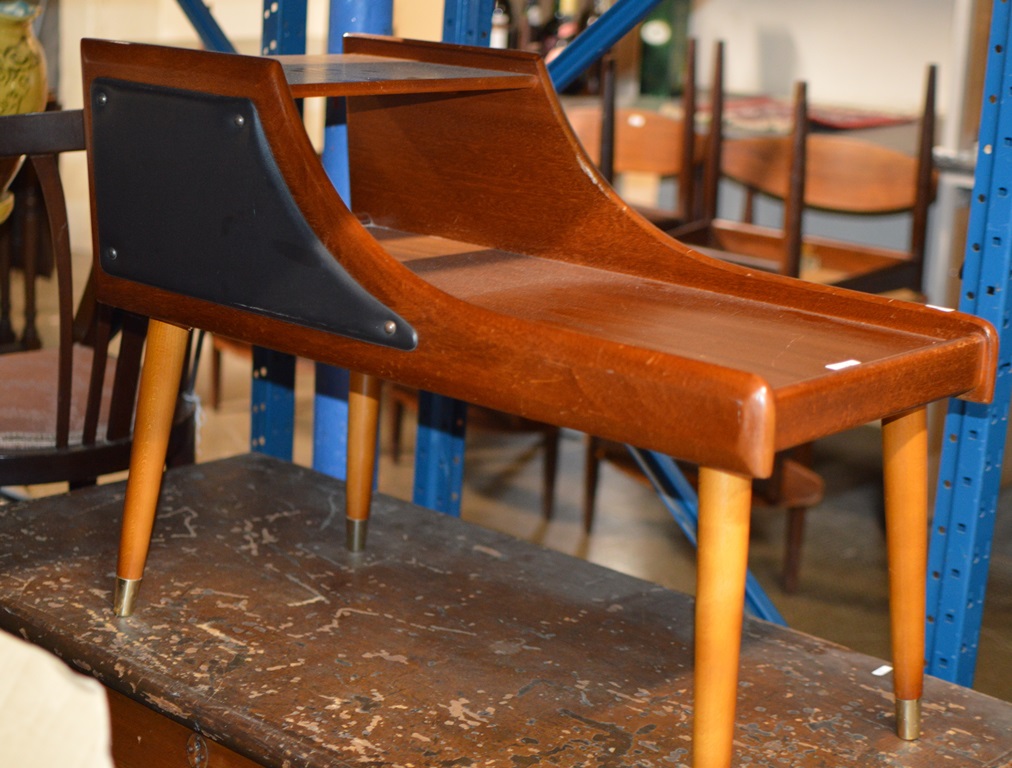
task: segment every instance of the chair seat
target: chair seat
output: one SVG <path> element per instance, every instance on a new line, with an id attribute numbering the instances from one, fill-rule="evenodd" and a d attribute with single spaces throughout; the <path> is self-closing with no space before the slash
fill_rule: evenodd
<path id="1" fill-rule="evenodd" d="M 58 349 L 43 349 L 0 356 L 0 379 L 3 383 L 4 397 L 0 410 L 0 450 L 11 451 L 51 448 L 56 445 L 56 417 Z M 90 373 L 93 355 L 91 347 L 75 344 L 73 360 L 74 370 L 70 417 L 70 444 L 79 444 L 82 439 Z M 97 436 L 98 441 L 105 439 L 113 381 L 114 360 L 108 362 L 104 381 Z"/>

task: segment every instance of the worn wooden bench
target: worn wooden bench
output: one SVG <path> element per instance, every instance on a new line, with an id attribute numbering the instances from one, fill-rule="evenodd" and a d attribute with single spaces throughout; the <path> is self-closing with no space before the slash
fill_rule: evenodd
<path id="1" fill-rule="evenodd" d="M 338 481 L 284 462 L 253 455 L 168 471 L 145 580 L 145 606 L 131 617 L 111 618 L 106 580 L 117 548 L 109 526 L 121 509 L 125 487 L 115 484 L 0 509 L 0 627 L 43 646 L 104 683 L 112 697 L 114 758 L 120 768 L 155 768 L 197 765 L 202 751 L 211 766 L 489 766 L 507 768 L 538 765 L 673 768 L 689 764 L 693 712 L 692 601 L 688 596 L 384 496 L 376 496 L 370 545 L 365 552 L 349 553 L 342 543 L 344 485 Z M 889 730 L 890 675 L 881 673 L 884 662 L 764 621 L 745 620 L 733 752 L 738 765 L 998 768 L 1012 761 L 1012 705 L 929 677 L 922 739 L 903 741 Z"/>
<path id="2" fill-rule="evenodd" d="M 566 125 L 541 61 L 532 55 L 352 36 L 342 57 L 275 60 L 85 40 L 83 56 L 99 299 L 152 317 L 117 575 L 116 612 L 130 614 L 144 566 L 162 471 L 164 435 L 172 404 L 161 382 L 176 379 L 190 326 L 352 369 L 347 515 L 350 545 L 361 548 L 369 511 L 379 377 L 665 453 L 700 465 L 699 573 L 695 623 L 694 766 L 727 766 L 731 759 L 752 479 L 770 475 L 776 451 L 883 418 L 898 729 L 905 738 L 917 737 L 922 684 L 926 530 L 926 404 L 949 395 L 987 401 L 992 391 L 996 340 L 992 327 L 972 317 L 749 271 L 702 257 L 662 234 L 629 209 L 603 181 Z M 302 125 L 295 97 L 348 96 L 351 211 L 331 187 Z"/>

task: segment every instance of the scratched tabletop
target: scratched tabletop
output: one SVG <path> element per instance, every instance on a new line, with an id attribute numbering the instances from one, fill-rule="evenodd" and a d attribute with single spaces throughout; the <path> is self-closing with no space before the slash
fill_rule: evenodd
<path id="1" fill-rule="evenodd" d="M 352 555 L 344 549 L 343 484 L 306 469 L 261 456 L 246 456 L 171 471 L 166 477 L 155 536 L 135 617 L 114 619 L 110 607 L 123 484 L 110 485 L 0 508 L 0 626 L 45 647 L 110 687 L 266 766 L 678 766 L 687 764 L 691 728 L 692 602 L 688 596 L 386 497 L 376 496 L 367 552 Z M 890 681 L 879 660 L 761 621 L 746 621 L 735 742 L 737 766 L 1007 766 L 1012 764 L 1012 705 L 930 678 L 925 693 L 924 737 L 916 743 L 901 742 L 892 732 Z"/>

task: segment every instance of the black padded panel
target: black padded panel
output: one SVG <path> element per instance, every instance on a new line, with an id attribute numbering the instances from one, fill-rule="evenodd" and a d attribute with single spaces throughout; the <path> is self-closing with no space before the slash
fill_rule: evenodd
<path id="1" fill-rule="evenodd" d="M 110 275 L 356 339 L 404 350 L 412 350 L 418 342 L 414 330 L 353 280 L 317 238 L 294 201 L 275 162 L 254 105 L 248 100 L 99 79 L 92 85 L 93 154 L 101 266 Z"/>

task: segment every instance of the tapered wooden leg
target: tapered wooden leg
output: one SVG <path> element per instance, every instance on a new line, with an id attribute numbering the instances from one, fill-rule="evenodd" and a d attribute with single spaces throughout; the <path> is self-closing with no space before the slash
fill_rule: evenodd
<path id="1" fill-rule="evenodd" d="M 717 470 L 701 468 L 699 478 L 699 509 L 697 587 L 695 614 L 695 667 L 693 743 L 693 768 L 726 768 L 731 765 L 739 661 L 746 581 L 752 482 L 750 478 Z"/>
<path id="2" fill-rule="evenodd" d="M 921 408 L 883 421 L 883 449 L 887 542 L 890 588 L 891 633 L 898 736 L 910 740 L 918 738 L 920 731 L 920 703 L 922 694 L 925 644 L 927 543 L 928 512 L 927 507 L 927 431 L 926 410 Z"/>
<path id="3" fill-rule="evenodd" d="M 350 551 L 361 551 L 365 545 L 374 478 L 381 380 L 376 377 L 351 371 L 349 386 L 349 401 L 346 500 L 346 545 Z"/>
<path id="4" fill-rule="evenodd" d="M 132 613 L 148 552 L 187 343 L 188 330 L 152 319 L 149 324 L 145 357 L 140 381 L 129 474 L 127 483 L 117 571 L 114 610 L 117 616 L 126 616 Z"/>

